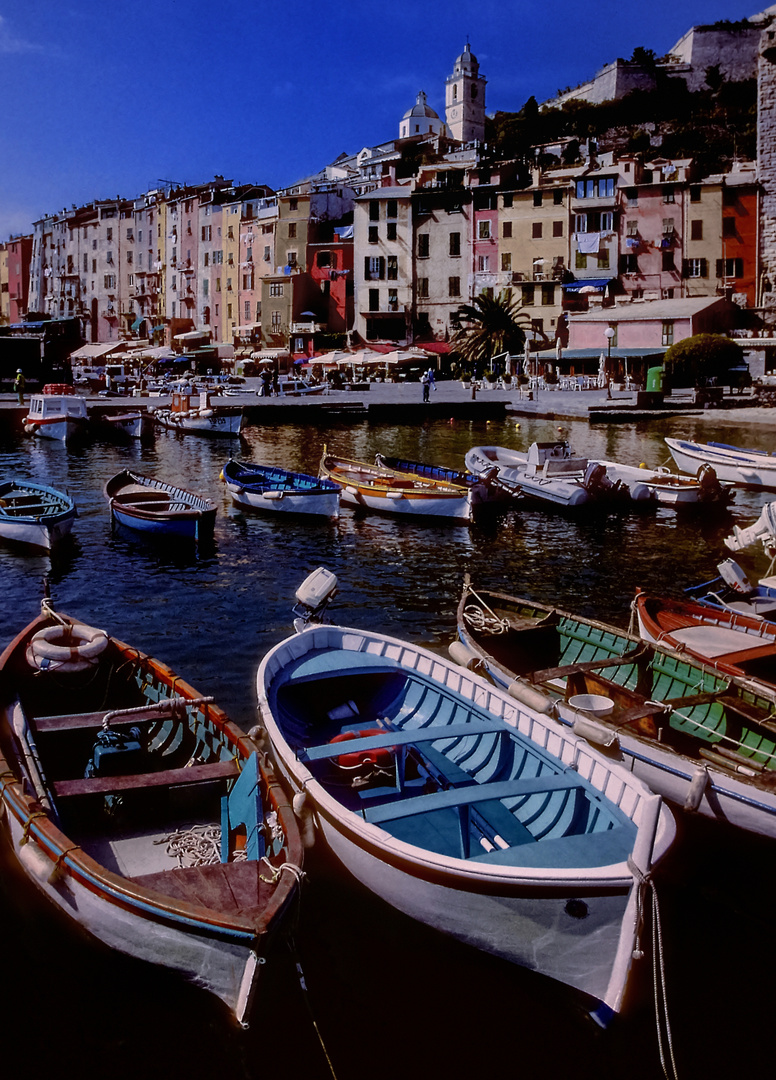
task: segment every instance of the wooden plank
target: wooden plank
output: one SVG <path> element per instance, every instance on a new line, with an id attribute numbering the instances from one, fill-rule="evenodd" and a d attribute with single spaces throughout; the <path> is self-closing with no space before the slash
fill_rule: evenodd
<path id="1" fill-rule="evenodd" d="M 87 795 L 105 795 L 123 791 L 170 786 L 213 780 L 229 779 L 238 776 L 240 771 L 236 761 L 230 760 L 157 772 L 113 777 L 108 776 L 56 781 L 53 786 L 55 798 L 62 798 Z"/>
<path id="2" fill-rule="evenodd" d="M 538 777 L 458 787 L 370 808 L 365 811 L 366 821 L 377 824 L 438 810 L 473 805 L 477 803 L 569 789 L 581 786 L 581 778 L 572 771 L 556 774 L 549 773 Z"/>
<path id="3" fill-rule="evenodd" d="M 570 664 L 531 673 L 529 677 L 534 684 L 547 682 L 553 679 L 566 677 L 573 674 L 596 670 L 606 667 L 616 667 L 636 663 L 643 651 L 641 648 L 619 657 L 616 656 Z"/>
<path id="4" fill-rule="evenodd" d="M 114 710 L 103 710 L 99 712 L 45 716 L 35 718 L 33 726 L 38 733 L 54 731 L 65 731 L 92 728 L 96 729 L 102 727 L 104 717 Z M 162 720 L 175 715 L 175 710 L 169 708 L 161 709 L 154 703 L 141 711 L 115 717 L 110 720 L 109 726 L 129 725 L 142 723 L 154 720 Z"/>

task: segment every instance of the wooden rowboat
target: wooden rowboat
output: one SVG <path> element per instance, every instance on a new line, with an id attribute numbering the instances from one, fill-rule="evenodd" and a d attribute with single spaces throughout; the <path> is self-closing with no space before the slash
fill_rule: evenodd
<path id="1" fill-rule="evenodd" d="M 306 514 L 331 518 L 338 518 L 341 487 L 332 481 L 278 468 L 230 459 L 222 468 L 221 477 L 236 505 L 266 512 L 277 513 Z"/>
<path id="2" fill-rule="evenodd" d="M 301 843 L 294 815 L 256 743 L 232 723 L 220 708 L 160 662 L 106 634 L 56 612 L 44 601 L 42 613 L 0 655 L 0 820 L 24 874 L 48 900 L 97 939 L 123 953 L 174 970 L 222 1000 L 242 1024 L 247 1026 L 258 972 L 296 894 L 302 858 Z"/>
<path id="3" fill-rule="evenodd" d="M 18 480 L 0 482 L 0 535 L 4 540 L 49 550 L 59 540 L 70 532 L 77 513 L 74 501 L 66 494 L 45 486 Z"/>
<path id="4" fill-rule="evenodd" d="M 734 483 L 751 488 L 776 490 L 776 455 L 765 451 L 747 449 L 716 442 L 701 443 L 665 437 L 665 441 L 677 466 L 682 472 L 696 475 L 700 467 L 707 463 L 712 466 L 720 480 Z"/>
<path id="5" fill-rule="evenodd" d="M 657 793 L 688 810 L 768 837 L 776 837 L 776 693 L 763 684 L 726 675 L 684 653 L 680 655 L 658 645 L 651 645 L 623 629 L 549 606 L 487 589 L 476 589 L 466 583 L 458 608 L 458 636 L 449 649 L 457 663 L 470 667 L 517 698 L 547 712 L 630 769 Z"/>
<path id="6" fill-rule="evenodd" d="M 217 508 L 213 501 L 171 484 L 124 469 L 105 483 L 104 493 L 108 502 L 112 519 L 121 525 L 150 536 L 172 536 L 200 540 L 212 534 Z"/>
<path id="7" fill-rule="evenodd" d="M 360 508 L 399 516 L 448 519 L 464 524 L 470 523 L 472 516 L 472 499 L 470 488 L 412 474 L 395 471 L 382 466 L 342 458 L 332 454 L 324 447 L 319 469 L 319 476 L 338 484 L 341 489 L 341 503 L 355 509 Z"/>

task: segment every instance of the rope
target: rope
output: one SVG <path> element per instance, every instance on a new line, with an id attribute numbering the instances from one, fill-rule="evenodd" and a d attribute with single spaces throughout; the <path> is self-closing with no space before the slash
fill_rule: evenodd
<path id="1" fill-rule="evenodd" d="M 220 863 L 221 830 L 219 826 L 209 825 L 197 825 L 188 830 L 179 830 L 153 842 L 158 845 L 166 843 L 168 856 L 177 859 L 179 867 L 193 867 Z"/>
<path id="2" fill-rule="evenodd" d="M 289 933 L 288 938 L 289 947 L 291 951 L 297 973 L 299 983 L 309 1015 L 323 1054 L 325 1058 L 332 1077 L 337 1080 L 335 1071 L 313 1013 L 309 999 L 306 981 L 296 946 L 295 939 L 293 935 Z"/>
<path id="3" fill-rule="evenodd" d="M 493 613 L 487 614 L 485 610 L 475 605 L 467 605 L 463 611 L 464 620 L 475 630 L 481 633 L 496 635 L 508 632 L 509 628 L 509 621 L 505 618 L 500 618 Z"/>
<path id="4" fill-rule="evenodd" d="M 269 869 L 272 875 L 268 878 L 260 874 L 259 876 L 262 881 L 269 884 L 276 884 L 284 870 L 291 872 L 300 884 L 306 875 L 298 865 L 289 862 L 285 862 L 278 867 L 274 867 L 269 860 L 267 856 L 263 856 L 260 860 L 261 863 L 265 863 Z"/>
<path id="5" fill-rule="evenodd" d="M 668 1080 L 678 1080 L 678 1076 L 674 1054 L 667 1002 L 662 931 L 657 891 L 651 872 L 643 872 L 629 856 L 627 862 L 637 884 L 637 905 L 636 940 L 633 955 L 635 960 L 643 957 L 640 936 L 644 926 L 645 904 L 647 890 L 651 890 L 652 906 L 652 947 L 654 996 L 656 1027 L 660 1060 L 664 1077 Z"/>

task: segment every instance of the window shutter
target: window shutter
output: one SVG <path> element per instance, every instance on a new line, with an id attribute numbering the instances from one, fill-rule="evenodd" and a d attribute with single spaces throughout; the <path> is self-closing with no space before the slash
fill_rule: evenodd
<path id="1" fill-rule="evenodd" d="M 701 258 L 701 277 L 706 278 L 708 277 L 708 260 L 705 258 Z"/>
<path id="2" fill-rule="evenodd" d="M 716 259 L 716 277 L 720 278 L 724 277 L 724 260 L 720 259 Z"/>
<path id="3" fill-rule="evenodd" d="M 682 266 L 682 277 L 687 279 L 690 275 L 689 259 L 684 259 Z"/>
<path id="4" fill-rule="evenodd" d="M 385 257 L 381 256 L 379 259 L 379 277 L 381 280 L 385 278 Z"/>
<path id="5" fill-rule="evenodd" d="M 368 255 L 365 259 L 365 267 L 364 272 L 366 281 L 371 279 L 370 266 L 370 258 Z"/>

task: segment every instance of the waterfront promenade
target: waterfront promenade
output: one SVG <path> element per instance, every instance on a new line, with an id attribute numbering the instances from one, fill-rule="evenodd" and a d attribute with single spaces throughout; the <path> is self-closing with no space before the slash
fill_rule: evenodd
<path id="1" fill-rule="evenodd" d="M 489 419 L 507 415 L 566 420 L 587 420 L 591 422 L 625 422 L 646 421 L 685 414 L 712 420 L 724 420 L 724 414 L 733 413 L 736 422 L 773 423 L 776 415 L 773 408 L 757 405 L 751 392 L 726 396 L 721 405 L 709 409 L 694 403 L 688 390 L 667 395 L 662 408 L 638 408 L 636 393 L 614 390 L 609 399 L 606 390 L 535 390 L 532 400 L 516 389 L 472 389 L 455 380 L 441 380 L 431 392 L 429 401 L 424 403 L 421 383 L 370 383 L 368 389 L 340 390 L 317 395 L 258 397 L 259 379 L 247 379 L 242 393 L 233 396 L 212 398 L 213 403 L 244 407 L 248 423 L 280 423 L 348 417 L 354 420 L 415 423 L 451 418 Z M 157 407 L 169 403 L 169 397 L 109 397 L 87 395 L 87 406 L 98 413 L 123 412 L 129 409 Z M 15 394 L 0 394 L 0 424 L 4 429 L 21 427 L 28 408 L 19 405 Z"/>

